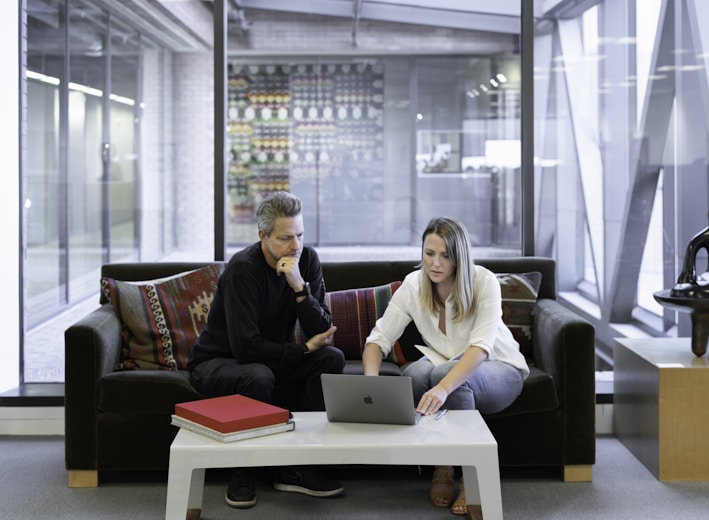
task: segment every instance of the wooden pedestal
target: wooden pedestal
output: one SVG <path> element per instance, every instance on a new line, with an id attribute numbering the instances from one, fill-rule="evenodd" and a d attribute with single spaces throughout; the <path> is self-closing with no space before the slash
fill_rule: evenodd
<path id="1" fill-rule="evenodd" d="M 615 339 L 614 351 L 614 434 L 660 481 L 709 481 L 709 358 L 695 356 L 692 352 L 689 338 L 630 339 Z"/>

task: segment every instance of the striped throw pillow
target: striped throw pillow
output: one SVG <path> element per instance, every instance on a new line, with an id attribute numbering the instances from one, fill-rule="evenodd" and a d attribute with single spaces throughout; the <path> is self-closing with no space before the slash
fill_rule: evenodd
<path id="1" fill-rule="evenodd" d="M 540 283 L 541 285 L 542 274 L 538 272 L 529 272 L 527 273 L 501 273 L 495 274 L 501 287 L 503 321 L 510 330 L 520 346 L 520 351 L 525 357 L 528 363 L 533 362 L 532 345 L 532 336 L 533 314 L 537 299 Z"/>
<path id="2" fill-rule="evenodd" d="M 224 269 L 223 264 L 213 264 L 200 269 L 162 279 L 143 282 L 129 282 L 106 278 L 101 278 L 101 289 L 122 322 L 123 328 L 123 345 L 118 370 L 146 369 L 177 370 L 186 369 L 189 353 L 206 322 L 219 277 Z"/>
<path id="3" fill-rule="evenodd" d="M 342 350 L 347 360 L 361 360 L 365 340 L 374 326 L 377 319 L 382 316 L 393 294 L 401 284 L 400 280 L 381 286 L 338 291 L 334 291 L 326 293 L 325 299 L 333 318 L 333 324 L 338 327 L 333 339 L 333 345 Z M 399 344 L 397 342 L 387 360 L 402 364 L 406 362 Z M 297 322 L 295 342 L 302 343 L 308 340 Z"/>

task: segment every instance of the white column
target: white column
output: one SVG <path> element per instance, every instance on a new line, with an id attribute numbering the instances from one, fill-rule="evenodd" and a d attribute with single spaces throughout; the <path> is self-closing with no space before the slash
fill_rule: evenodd
<path id="1" fill-rule="evenodd" d="M 0 392 L 19 385 L 20 305 L 20 243 L 19 156 L 19 81 L 18 62 L 19 44 L 18 3 L 9 2 L 3 5 L 0 24 L 0 68 L 4 76 L 0 86 L 0 114 L 4 114 L 0 121 L 0 156 L 2 160 L 0 200 L 0 242 L 2 249 L 0 256 L 0 270 L 3 280 L 3 296 L 0 300 L 0 328 L 3 332 L 3 340 L 0 344 L 0 357 L 3 361 L 0 365 Z"/>

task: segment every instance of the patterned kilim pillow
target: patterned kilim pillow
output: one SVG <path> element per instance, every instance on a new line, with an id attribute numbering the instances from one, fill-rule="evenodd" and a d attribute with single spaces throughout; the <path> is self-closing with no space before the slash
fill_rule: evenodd
<path id="1" fill-rule="evenodd" d="M 537 272 L 527 273 L 497 273 L 496 276 L 501 285 L 503 320 L 520 346 L 520 350 L 529 363 L 533 363 L 532 346 L 532 336 L 533 314 L 542 277 L 541 273 Z"/>
<path id="2" fill-rule="evenodd" d="M 123 323 L 123 345 L 120 363 L 117 369 L 152 369 L 171 370 L 186 369 L 189 352 L 206 322 L 219 277 L 225 268 L 222 264 L 216 264 L 168 278 L 143 282 L 129 282 L 106 278 L 101 278 L 101 289 L 113 306 L 116 313 Z"/>
<path id="3" fill-rule="evenodd" d="M 375 287 L 336 291 L 326 293 L 325 299 L 333 318 L 333 324 L 338 327 L 333 339 L 333 344 L 342 350 L 347 360 L 361 360 L 364 342 L 374 326 L 377 319 L 382 316 L 393 294 L 401 284 L 398 280 L 385 285 Z M 406 363 L 400 345 L 396 343 L 387 360 L 401 364 Z M 296 343 L 303 343 L 307 340 L 298 322 L 296 328 Z"/>

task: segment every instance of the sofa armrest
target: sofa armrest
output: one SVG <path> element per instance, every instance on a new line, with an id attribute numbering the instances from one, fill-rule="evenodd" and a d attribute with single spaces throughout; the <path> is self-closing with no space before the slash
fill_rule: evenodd
<path id="1" fill-rule="evenodd" d="M 98 383 L 104 375 L 113 371 L 119 358 L 121 346 L 121 323 L 110 304 L 104 304 L 65 330 L 65 459 L 67 469 L 97 469 L 96 423 L 98 392 Z"/>
<path id="2" fill-rule="evenodd" d="M 592 324 L 554 300 L 548 299 L 539 299 L 535 308 L 533 331 L 533 352 L 536 366 L 551 374 L 555 383 L 565 419 L 565 464 L 573 464 L 595 458 L 595 329 Z"/>

